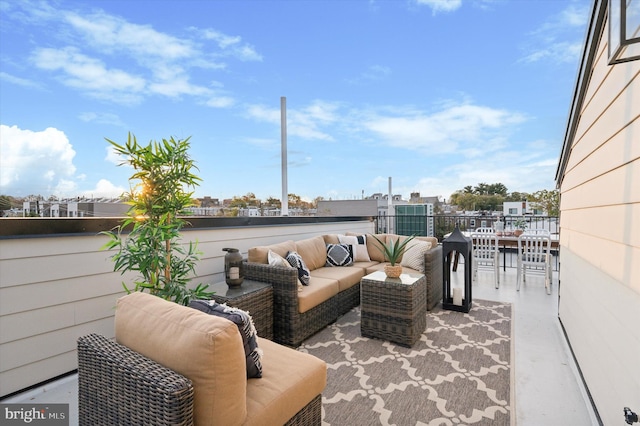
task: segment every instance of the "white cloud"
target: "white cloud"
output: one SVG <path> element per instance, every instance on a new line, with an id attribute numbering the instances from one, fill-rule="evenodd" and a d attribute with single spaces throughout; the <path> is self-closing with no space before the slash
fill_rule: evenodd
<path id="1" fill-rule="evenodd" d="M 48 128 L 40 132 L 21 129 L 15 126 L 0 125 L 0 150 L 3 154 L 0 158 L 0 189 L 2 193 L 24 196 L 34 194 L 48 195 L 55 192 L 59 186 L 66 186 L 68 181 L 73 178 L 76 170 L 73 161 L 76 153 L 64 132 L 54 128 Z"/>
<path id="2" fill-rule="evenodd" d="M 337 111 L 340 105 L 322 101 L 315 101 L 302 109 L 293 109 L 287 108 L 287 135 L 298 136 L 305 139 L 310 139 L 330 141 L 334 140 L 332 136 L 321 128 L 330 125 L 338 121 L 339 117 Z M 281 120 L 281 113 L 279 109 L 271 108 L 261 105 L 250 105 L 247 109 L 247 113 L 249 117 L 259 121 L 267 122 L 275 125 L 279 125 Z"/>
<path id="3" fill-rule="evenodd" d="M 171 61 L 188 58 L 197 55 L 191 41 L 174 37 L 157 31 L 147 25 L 141 25 L 130 23 L 120 18 L 102 13 L 95 13 L 84 17 L 72 12 L 68 12 L 64 15 L 67 22 L 85 38 L 92 46 L 113 51 L 123 51 L 135 58 L 144 58 L 153 57 Z"/>
<path id="4" fill-rule="evenodd" d="M 447 105 L 442 110 L 432 113 L 420 111 L 399 111 L 392 115 L 384 115 L 380 113 L 375 113 L 364 119 L 363 126 L 391 146 L 435 154 L 458 152 L 468 157 L 472 157 L 480 153 L 476 148 L 477 142 L 483 142 L 483 152 L 501 147 L 503 140 L 500 136 L 508 133 L 513 126 L 526 120 L 522 114 L 488 107 L 465 103 L 457 105 Z"/>
<path id="5" fill-rule="evenodd" d="M 104 159 L 108 162 L 119 166 L 119 165 L 123 164 L 123 158 L 115 151 L 114 147 L 110 144 L 109 145 L 105 147 L 106 155 Z"/>
<path id="6" fill-rule="evenodd" d="M 208 99 L 205 103 L 205 105 L 215 108 L 227 108 L 233 106 L 235 103 L 235 99 L 231 97 L 223 96 L 215 96 Z"/>
<path id="7" fill-rule="evenodd" d="M 12 75 L 5 72 L 0 72 L 0 79 L 7 82 L 25 87 L 29 87 L 36 88 L 40 87 L 40 85 L 33 81 Z"/>
<path id="8" fill-rule="evenodd" d="M 210 29 L 205 29 L 207 30 L 198 31 L 204 39 L 215 41 L 224 54 L 228 54 L 233 56 L 237 59 L 244 61 L 262 61 L 262 56 L 256 51 L 254 47 L 246 43 L 242 43 L 242 38 L 239 36 L 230 36 L 216 30 Z"/>
<path id="9" fill-rule="evenodd" d="M 379 65 L 373 65 L 368 68 L 357 77 L 351 79 L 347 79 L 347 82 L 351 84 L 364 84 L 377 82 L 382 80 L 386 78 L 391 75 L 392 71 L 390 67 Z"/>
<path id="10" fill-rule="evenodd" d="M 215 30 L 185 29 L 191 30 L 190 37 L 180 37 L 167 32 L 159 31 L 148 25 L 137 24 L 99 10 L 85 14 L 75 11 L 54 8 L 45 4 L 26 2 L 9 7 L 13 19 L 50 27 L 52 36 L 47 47 L 38 47 L 31 52 L 31 58 L 39 69 L 51 71 L 66 85 L 93 97 L 121 104 L 137 104 L 150 95 L 159 95 L 172 98 L 187 96 L 198 98 L 200 102 L 216 108 L 225 108 L 234 104 L 230 96 L 218 96 L 207 86 L 194 81 L 193 69 L 202 68 L 211 70 L 224 69 L 228 64 L 218 62 L 219 57 L 232 57 L 241 61 L 261 61 L 262 57 L 255 48 L 238 36 L 229 36 Z M 6 74 L 0 77 L 15 84 L 28 85 L 29 81 Z"/>
<path id="11" fill-rule="evenodd" d="M 399 187 L 394 189 L 394 193 L 408 194 L 412 192 L 419 192 L 424 195 L 438 195 L 448 198 L 454 192 L 463 188 L 468 185 L 475 185 L 479 183 L 501 183 L 505 185 L 509 192 L 533 192 L 543 189 L 553 189 L 555 184 L 553 180 L 555 169 L 557 165 L 557 156 L 549 157 L 550 153 L 556 153 L 551 150 L 548 143 L 537 141 L 544 145 L 545 149 L 518 151 L 512 151 L 506 150 L 493 152 L 492 154 L 443 167 L 436 173 L 431 169 L 427 176 L 420 178 L 416 184 L 409 187 Z M 547 181 L 541 180 L 541 176 L 548 176 Z"/>
<path id="12" fill-rule="evenodd" d="M 75 48 L 68 47 L 63 49 L 43 48 L 37 49 L 31 57 L 36 66 L 42 69 L 63 72 L 61 78 L 64 84 L 79 89 L 85 90 L 91 95 L 98 98 L 110 100 L 121 103 L 131 103 L 140 100 L 140 94 L 146 86 L 144 78 L 132 75 L 122 70 L 114 69 L 108 69 L 104 63 L 96 59 L 91 58 L 78 52 Z"/>
<path id="13" fill-rule="evenodd" d="M 118 198 L 124 193 L 128 191 L 128 189 L 115 185 L 109 181 L 105 179 L 100 179 L 96 185 L 94 189 L 85 190 L 80 192 L 80 196 L 83 196 L 89 198 Z"/>
<path id="14" fill-rule="evenodd" d="M 420 5 L 425 5 L 431 8 L 434 14 L 438 12 L 450 12 L 456 10 L 462 6 L 462 0 L 416 0 L 416 3 Z"/>
<path id="15" fill-rule="evenodd" d="M 531 33 L 530 45 L 525 49 L 527 53 L 519 61 L 530 63 L 542 61 L 557 63 L 574 63 L 579 59 L 582 48 L 584 32 L 588 19 L 589 10 L 588 5 L 577 5 L 573 2 L 557 14 L 552 16 Z"/>
<path id="16" fill-rule="evenodd" d="M 88 122 L 100 124 L 111 125 L 121 127 L 125 127 L 125 125 L 121 119 L 117 114 L 109 113 L 84 112 L 79 114 L 78 118 L 84 122 Z"/>

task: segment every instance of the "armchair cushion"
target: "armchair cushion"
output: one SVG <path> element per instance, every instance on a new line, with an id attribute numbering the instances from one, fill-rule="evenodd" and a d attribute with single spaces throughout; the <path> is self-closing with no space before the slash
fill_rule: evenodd
<path id="1" fill-rule="evenodd" d="M 246 397 L 247 390 L 246 367 L 242 339 L 236 325 L 226 319 L 206 314 L 197 310 L 171 302 L 146 293 L 135 292 L 118 299 L 115 317 L 115 333 L 117 342 L 186 377 L 192 381 L 194 390 L 194 419 L 196 424 L 206 425 L 221 424 L 242 424 L 247 416 Z"/>
<path id="2" fill-rule="evenodd" d="M 258 378 L 262 377 L 262 366 L 261 361 L 262 351 L 258 348 L 257 339 L 257 333 L 251 317 L 248 313 L 238 308 L 230 307 L 225 304 L 220 304 L 213 300 L 194 300 L 189 303 L 190 307 L 206 313 L 228 319 L 236 325 L 242 337 L 246 363 L 247 378 Z"/>

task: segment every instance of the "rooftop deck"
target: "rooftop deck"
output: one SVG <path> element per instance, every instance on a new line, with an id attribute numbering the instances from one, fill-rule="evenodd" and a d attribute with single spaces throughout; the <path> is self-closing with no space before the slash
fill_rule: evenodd
<path id="1" fill-rule="evenodd" d="M 527 426 L 572 424 L 579 425 L 597 425 L 598 421 L 594 413 L 565 339 L 558 317 L 558 291 L 557 272 L 554 270 L 554 283 L 551 296 L 546 294 L 542 276 L 528 275 L 528 281 L 516 293 L 516 268 L 507 268 L 500 271 L 500 288 L 495 290 L 492 271 L 479 269 L 478 279 L 473 285 L 473 298 L 511 302 L 514 306 L 516 402 L 517 424 Z M 70 425 L 77 425 L 77 375 L 71 375 L 45 385 L 3 400 L 1 402 L 70 403 Z M 461 265 L 456 273 L 452 275 L 452 280 L 461 279 L 465 267 Z"/>

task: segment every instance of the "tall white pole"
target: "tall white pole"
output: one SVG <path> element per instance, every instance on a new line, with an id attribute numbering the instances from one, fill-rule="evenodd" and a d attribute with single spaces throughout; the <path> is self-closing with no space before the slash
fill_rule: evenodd
<path id="1" fill-rule="evenodd" d="M 392 216 L 394 216 L 393 202 L 392 187 L 392 177 L 388 177 L 388 203 L 387 218 L 388 222 L 387 227 L 389 233 L 393 233 L 394 231 L 391 226 L 392 222 Z"/>
<path id="2" fill-rule="evenodd" d="M 288 184 L 287 169 L 288 165 L 287 161 L 287 136 L 286 113 L 286 97 L 281 97 L 281 163 L 282 161 L 281 170 L 282 178 L 281 213 L 282 216 L 288 216 Z"/>

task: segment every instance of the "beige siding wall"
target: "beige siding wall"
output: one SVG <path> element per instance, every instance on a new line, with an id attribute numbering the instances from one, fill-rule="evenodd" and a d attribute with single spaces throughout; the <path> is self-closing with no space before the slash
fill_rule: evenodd
<path id="1" fill-rule="evenodd" d="M 561 187 L 561 222 L 560 317 L 597 408 L 605 424 L 619 424 L 623 406 L 640 407 L 640 298 L 640 61 L 607 66 L 606 27 L 581 112 L 577 132 L 573 141 Z"/>
<path id="2" fill-rule="evenodd" d="M 113 318 L 116 299 L 124 294 L 121 284 L 123 280 L 130 282 L 129 277 L 114 273 L 110 254 L 99 249 L 108 240 L 103 236 L 85 236 L 5 239 L 0 241 L 0 397 L 77 369 L 76 341 L 78 337 L 93 332 L 114 337 Z M 352 232 L 373 233 L 374 222 L 361 221 L 304 225 L 252 227 L 183 231 L 185 242 L 197 240 L 203 254 L 192 283 L 223 281 L 225 247 L 238 247 L 245 256 L 251 246 L 269 244 L 289 239 L 296 240 L 322 234 Z"/>

